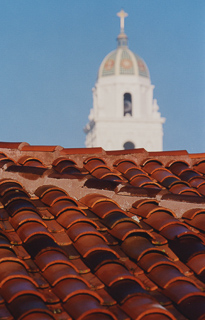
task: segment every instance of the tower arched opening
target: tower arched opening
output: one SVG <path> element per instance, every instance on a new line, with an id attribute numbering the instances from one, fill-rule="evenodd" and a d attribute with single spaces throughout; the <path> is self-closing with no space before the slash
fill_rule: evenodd
<path id="1" fill-rule="evenodd" d="M 123 97 L 124 102 L 123 106 L 124 104 L 124 116 L 128 116 L 126 115 L 132 116 L 132 97 L 130 93 L 125 93 Z"/>

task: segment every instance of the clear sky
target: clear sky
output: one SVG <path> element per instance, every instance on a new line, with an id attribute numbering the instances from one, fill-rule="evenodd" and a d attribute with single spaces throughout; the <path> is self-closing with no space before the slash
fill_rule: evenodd
<path id="1" fill-rule="evenodd" d="M 83 132 L 92 103 L 92 88 L 95 83 L 98 69 L 105 55 L 116 48 L 116 38 L 120 30 L 120 23 L 116 13 L 123 9 L 130 15 L 125 20 L 125 31 L 129 39 L 129 48 L 143 58 L 148 66 L 152 82 L 155 86 L 154 96 L 157 100 L 162 116 L 167 119 L 164 128 L 164 150 L 176 150 L 185 149 L 189 152 L 205 152 L 205 0 L 75 0 L 0 0 L 0 108 L 1 112 L 0 133 L 0 141 L 23 141 L 33 144 L 60 145 L 64 147 L 84 147 L 85 136 Z"/>

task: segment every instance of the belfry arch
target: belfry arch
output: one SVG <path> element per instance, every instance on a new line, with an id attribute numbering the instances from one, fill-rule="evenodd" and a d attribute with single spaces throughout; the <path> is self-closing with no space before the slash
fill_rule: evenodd
<path id="1" fill-rule="evenodd" d="M 123 103 L 124 111 L 123 109 L 124 113 L 124 116 L 128 116 L 126 115 L 132 116 L 132 95 L 129 93 L 125 93 L 123 96 Z"/>

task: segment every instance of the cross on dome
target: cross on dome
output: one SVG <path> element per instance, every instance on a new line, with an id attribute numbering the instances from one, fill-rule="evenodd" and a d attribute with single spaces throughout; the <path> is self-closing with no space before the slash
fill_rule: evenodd
<path id="1" fill-rule="evenodd" d="M 124 31 L 124 19 L 129 15 L 122 9 L 121 11 L 117 13 L 117 16 L 120 17 L 120 23 L 121 33 L 125 32 Z"/>
<path id="2" fill-rule="evenodd" d="M 119 47 L 127 47 L 128 39 L 125 33 L 124 32 L 124 19 L 129 15 L 122 9 L 121 11 L 117 13 L 117 16 L 120 17 L 120 33 L 117 38 L 118 46 Z"/>

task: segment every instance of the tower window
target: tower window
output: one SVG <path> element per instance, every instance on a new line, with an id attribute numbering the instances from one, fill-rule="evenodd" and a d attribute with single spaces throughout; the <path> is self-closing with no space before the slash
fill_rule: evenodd
<path id="1" fill-rule="evenodd" d="M 132 97 L 130 93 L 125 93 L 124 96 L 124 116 L 128 115 L 132 116 Z"/>
<path id="2" fill-rule="evenodd" d="M 123 146 L 124 150 L 133 149 L 135 148 L 135 146 L 133 142 L 129 141 L 128 141 L 126 142 L 125 142 Z"/>

